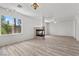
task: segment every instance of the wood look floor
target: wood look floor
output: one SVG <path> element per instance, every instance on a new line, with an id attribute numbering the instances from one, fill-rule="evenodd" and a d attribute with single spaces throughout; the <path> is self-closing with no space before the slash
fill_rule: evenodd
<path id="1" fill-rule="evenodd" d="M 39 38 L 34 39 L 22 42 L 7 46 L 1 47 L 0 50 L 0 55 L 3 56 L 79 56 L 79 42 L 72 38 L 72 37 L 58 36 L 46 36 L 45 39 Z"/>

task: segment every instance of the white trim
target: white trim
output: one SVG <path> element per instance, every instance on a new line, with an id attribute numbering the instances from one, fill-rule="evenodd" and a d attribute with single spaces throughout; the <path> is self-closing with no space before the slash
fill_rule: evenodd
<path id="1" fill-rule="evenodd" d="M 12 34 L 6 34 L 0 35 L 0 37 L 3 36 L 9 36 L 18 35 L 22 35 L 24 33 L 14 33 Z"/>

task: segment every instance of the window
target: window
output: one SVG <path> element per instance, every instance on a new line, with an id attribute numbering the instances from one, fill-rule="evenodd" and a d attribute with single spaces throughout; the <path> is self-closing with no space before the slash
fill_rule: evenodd
<path id="1" fill-rule="evenodd" d="M 20 33 L 21 33 L 21 19 L 17 18 L 14 18 L 10 16 L 1 16 L 1 35 L 7 34 Z"/>

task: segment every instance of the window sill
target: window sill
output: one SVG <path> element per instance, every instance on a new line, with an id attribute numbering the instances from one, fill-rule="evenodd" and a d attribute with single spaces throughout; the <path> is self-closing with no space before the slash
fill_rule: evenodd
<path id="1" fill-rule="evenodd" d="M 12 36 L 19 35 L 23 35 L 23 33 L 15 33 L 11 34 L 6 34 L 0 35 L 1 36 Z"/>

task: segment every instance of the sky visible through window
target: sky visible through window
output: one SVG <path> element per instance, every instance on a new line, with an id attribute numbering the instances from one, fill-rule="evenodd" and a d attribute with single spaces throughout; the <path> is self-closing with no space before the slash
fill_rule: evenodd
<path id="1" fill-rule="evenodd" d="M 10 25 L 14 25 L 14 18 L 10 16 L 6 16 L 4 17 L 6 22 L 9 22 Z M 16 18 L 16 25 L 20 25 L 21 23 L 20 24 L 20 19 L 18 18 Z"/>
<path id="2" fill-rule="evenodd" d="M 14 23 L 13 17 L 10 16 L 6 16 L 4 17 L 6 22 L 10 21 L 9 22 L 10 26 L 11 25 L 15 24 Z"/>

